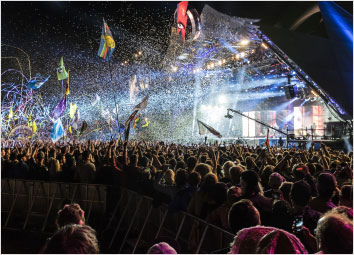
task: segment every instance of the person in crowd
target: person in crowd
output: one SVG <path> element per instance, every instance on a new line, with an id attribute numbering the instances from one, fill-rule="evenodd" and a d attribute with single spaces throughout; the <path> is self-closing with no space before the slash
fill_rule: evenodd
<path id="1" fill-rule="evenodd" d="M 324 213 L 330 210 L 335 207 L 336 207 L 332 202 L 331 200 L 334 195 L 334 193 L 336 189 L 336 180 L 334 176 L 330 173 L 322 173 L 318 175 L 317 180 L 317 188 L 319 195 L 311 200 L 309 204 L 310 208 L 321 213 Z"/>
<path id="2" fill-rule="evenodd" d="M 66 225 L 73 224 L 85 225 L 85 219 L 84 212 L 81 208 L 80 205 L 75 203 L 76 204 L 67 204 L 62 208 L 64 209 L 59 210 L 57 214 L 56 223 L 58 229 Z"/>
<path id="3" fill-rule="evenodd" d="M 351 185 L 343 185 L 341 189 L 341 194 L 339 204 L 342 206 L 346 206 L 352 208 L 353 208 L 353 186 Z"/>
<path id="4" fill-rule="evenodd" d="M 291 204 L 290 195 L 291 188 L 293 183 L 292 182 L 288 182 L 286 181 L 284 182 L 280 185 L 279 190 L 281 194 L 281 197 L 289 203 Z"/>
<path id="5" fill-rule="evenodd" d="M 244 170 L 241 166 L 237 165 L 238 166 L 234 166 L 229 169 L 230 175 L 230 181 L 229 186 L 240 186 L 240 181 L 241 175 Z"/>
<path id="6" fill-rule="evenodd" d="M 268 186 L 270 189 L 264 192 L 264 196 L 270 198 L 276 199 L 280 199 L 280 193 L 279 188 L 281 184 L 285 181 L 284 177 L 282 177 L 279 173 L 275 172 L 276 173 L 272 173 L 269 177 Z"/>
<path id="7" fill-rule="evenodd" d="M 176 250 L 167 243 L 165 242 L 161 242 L 159 243 L 154 245 L 150 247 L 147 253 L 148 254 L 177 254 Z"/>
<path id="8" fill-rule="evenodd" d="M 96 175 L 96 167 L 92 162 L 92 155 L 90 151 L 89 150 L 85 150 L 82 155 L 82 163 L 78 170 L 78 180 L 83 183 L 92 183 L 95 181 Z"/>
<path id="9" fill-rule="evenodd" d="M 69 224 L 57 230 L 57 231 L 52 237 L 48 239 L 41 253 L 46 254 L 99 254 L 99 248 L 98 241 L 96 235 L 96 231 L 87 225 Z"/>

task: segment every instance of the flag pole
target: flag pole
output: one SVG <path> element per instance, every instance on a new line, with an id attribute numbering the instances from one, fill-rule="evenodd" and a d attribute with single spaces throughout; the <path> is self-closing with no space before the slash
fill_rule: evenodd
<path id="1" fill-rule="evenodd" d="M 116 100 L 116 96 L 114 92 L 114 98 L 116 113 L 117 125 L 117 129 L 119 133 L 119 126 L 118 113 L 118 109 Z M 109 70 L 110 74 L 111 86 L 113 86 L 112 72 L 111 70 L 110 59 L 108 62 Z"/>

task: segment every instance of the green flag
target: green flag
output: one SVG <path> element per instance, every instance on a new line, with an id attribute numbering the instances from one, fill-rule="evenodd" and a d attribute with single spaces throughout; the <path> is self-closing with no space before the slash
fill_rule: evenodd
<path id="1" fill-rule="evenodd" d="M 61 57 L 61 61 L 60 59 L 59 65 L 57 69 L 57 74 L 58 80 L 63 80 L 67 78 L 68 76 L 67 72 L 66 72 L 63 60 L 63 57 Z"/>

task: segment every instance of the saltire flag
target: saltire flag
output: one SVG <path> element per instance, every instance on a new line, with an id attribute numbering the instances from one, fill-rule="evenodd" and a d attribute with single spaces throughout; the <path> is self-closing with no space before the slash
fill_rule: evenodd
<path id="1" fill-rule="evenodd" d="M 138 111 L 139 110 L 135 110 L 129 117 L 125 123 L 125 126 L 128 126 L 128 123 L 130 126 L 130 123 L 134 118 L 136 115 Z"/>
<path id="2" fill-rule="evenodd" d="M 58 118 L 55 122 L 51 131 L 50 137 L 55 144 L 59 139 L 65 135 L 65 132 L 64 127 L 62 123 L 60 118 Z"/>
<path id="3" fill-rule="evenodd" d="M 51 118 L 57 119 L 62 116 L 65 111 L 66 107 L 66 95 L 64 95 L 64 96 L 57 105 L 54 109 L 51 115 L 53 117 Z"/>
<path id="4" fill-rule="evenodd" d="M 37 126 L 35 121 L 33 121 L 32 124 L 32 132 L 35 133 L 36 133 L 37 129 Z"/>
<path id="5" fill-rule="evenodd" d="M 84 120 L 82 124 L 81 130 L 80 131 L 80 135 L 82 135 L 82 134 L 87 128 L 87 122 Z"/>
<path id="6" fill-rule="evenodd" d="M 219 138 L 221 138 L 222 137 L 220 133 L 216 130 L 210 126 L 198 120 L 199 134 L 201 135 L 205 135 L 209 133 L 210 133 L 218 137 Z"/>
<path id="7" fill-rule="evenodd" d="M 46 78 L 44 78 L 40 75 L 39 75 L 35 77 L 30 80 L 27 84 L 27 88 L 32 89 L 38 89 L 46 82 L 47 82 L 50 77 L 50 75 Z"/>
<path id="8" fill-rule="evenodd" d="M 267 130 L 267 135 L 266 140 L 264 145 L 268 148 L 270 147 L 269 138 L 269 127 Z"/>
<path id="9" fill-rule="evenodd" d="M 66 91 L 65 94 L 66 96 L 70 94 L 69 83 L 69 72 L 68 70 L 67 79 Z"/>
<path id="10" fill-rule="evenodd" d="M 179 35 L 180 31 L 182 32 L 183 44 L 185 40 L 185 35 L 187 23 L 187 11 L 188 1 L 181 1 L 177 6 L 177 35 Z"/>
<path id="11" fill-rule="evenodd" d="M 137 104 L 133 110 L 135 111 L 136 110 L 141 110 L 145 109 L 148 103 L 149 95 L 147 95 L 138 105 Z"/>
<path id="12" fill-rule="evenodd" d="M 75 116 L 78 106 L 74 103 L 70 102 L 70 106 L 69 115 L 72 120 Z"/>
<path id="13" fill-rule="evenodd" d="M 61 57 L 58 68 L 57 69 L 57 76 L 58 80 L 63 80 L 67 78 L 68 78 L 68 73 L 66 72 L 63 60 L 63 57 Z"/>
<path id="14" fill-rule="evenodd" d="M 112 34 L 107 24 L 103 19 L 102 31 L 101 36 L 100 46 L 98 52 L 98 56 L 104 59 L 105 61 L 109 61 L 115 49 L 115 42 L 113 38 Z"/>

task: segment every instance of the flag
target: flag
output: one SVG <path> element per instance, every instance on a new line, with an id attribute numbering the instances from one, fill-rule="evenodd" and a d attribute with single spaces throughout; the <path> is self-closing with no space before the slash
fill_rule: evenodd
<path id="1" fill-rule="evenodd" d="M 65 135 L 65 132 L 64 127 L 62 123 L 60 118 L 58 118 L 55 122 L 51 131 L 50 137 L 55 144 L 59 139 Z"/>
<path id="2" fill-rule="evenodd" d="M 57 119 L 62 116 L 65 111 L 66 107 L 66 95 L 64 95 L 64 96 L 57 105 L 54 109 L 51 115 L 53 117 L 51 118 Z"/>
<path id="3" fill-rule="evenodd" d="M 140 119 L 139 115 L 135 120 L 132 128 L 135 129 L 137 124 L 139 123 Z"/>
<path id="4" fill-rule="evenodd" d="M 148 95 L 136 106 L 135 107 L 133 110 L 135 111 L 136 110 L 141 110 L 145 109 L 148 103 L 149 95 Z"/>
<path id="5" fill-rule="evenodd" d="M 141 126 L 144 128 L 149 126 L 148 125 L 150 124 L 150 121 L 146 119 L 145 120 L 145 124 Z"/>
<path id="6" fill-rule="evenodd" d="M 75 116 L 78 106 L 74 103 L 70 102 L 70 106 L 69 113 L 70 118 L 73 119 Z"/>
<path id="7" fill-rule="evenodd" d="M 50 77 L 50 75 L 46 78 L 45 79 L 40 75 L 39 75 L 35 77 L 30 80 L 27 84 L 27 88 L 32 89 L 38 89 L 46 82 L 47 82 Z"/>
<path id="8" fill-rule="evenodd" d="M 78 122 L 80 118 L 80 115 L 79 110 L 77 110 L 75 116 L 74 120 L 73 121 L 73 127 L 74 129 L 78 129 Z"/>
<path id="9" fill-rule="evenodd" d="M 129 123 L 130 125 L 130 123 L 134 118 L 138 111 L 139 110 L 135 110 L 129 117 L 125 123 L 125 125 L 126 127 Z"/>
<path id="10" fill-rule="evenodd" d="M 70 134 L 72 134 L 72 129 L 70 125 L 68 129 Z"/>
<path id="11" fill-rule="evenodd" d="M 8 118 L 11 119 L 13 118 L 14 114 L 11 106 L 11 109 L 10 109 Z"/>
<path id="12" fill-rule="evenodd" d="M 199 133 L 200 135 L 204 135 L 210 133 L 218 137 L 219 138 L 221 138 L 222 137 L 220 133 L 216 130 L 208 125 L 198 120 Z"/>
<path id="13" fill-rule="evenodd" d="M 61 57 L 59 64 L 59 66 L 57 68 L 57 76 L 58 80 L 63 80 L 67 78 L 68 77 L 68 73 L 66 72 L 63 60 L 63 57 Z"/>
<path id="14" fill-rule="evenodd" d="M 187 21 L 187 11 L 188 1 L 181 1 L 177 6 L 177 34 L 178 36 L 181 31 L 182 33 L 183 43 L 185 40 L 185 36 Z"/>
<path id="15" fill-rule="evenodd" d="M 80 131 L 80 135 L 82 135 L 82 134 L 87 128 L 87 122 L 84 120 L 82 124 L 81 130 Z"/>
<path id="16" fill-rule="evenodd" d="M 68 70 L 67 78 L 67 82 L 65 95 L 69 95 L 70 94 L 69 85 L 69 72 Z"/>
<path id="17" fill-rule="evenodd" d="M 269 148 L 270 147 L 269 138 L 269 127 L 267 130 L 267 134 L 266 141 L 264 145 Z"/>
<path id="18" fill-rule="evenodd" d="M 103 58 L 105 61 L 109 61 L 112 55 L 115 48 L 115 42 L 112 36 L 112 34 L 106 22 L 103 19 L 103 23 L 101 37 L 100 46 L 98 52 L 98 56 Z"/>
<path id="19" fill-rule="evenodd" d="M 37 126 L 35 121 L 33 121 L 32 124 L 32 132 L 35 133 L 36 133 L 37 129 Z"/>

